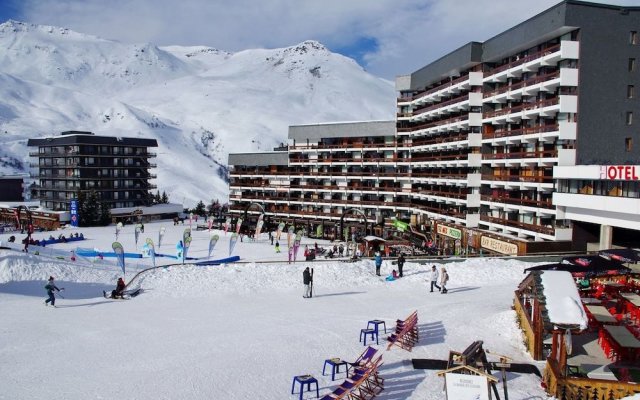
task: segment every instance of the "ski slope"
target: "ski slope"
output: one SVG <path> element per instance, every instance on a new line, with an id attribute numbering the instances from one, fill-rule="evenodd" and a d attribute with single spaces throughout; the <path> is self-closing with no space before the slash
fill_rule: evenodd
<path id="1" fill-rule="evenodd" d="M 335 357 L 353 361 L 364 349 L 357 337 L 370 319 L 383 319 L 391 329 L 396 319 L 403 319 L 418 309 L 421 340 L 411 353 L 395 347 L 388 351 L 383 339 L 378 347 L 384 355 L 381 370 L 386 386 L 379 399 L 444 399 L 443 380 L 432 370 L 413 370 L 410 358 L 447 358 L 450 350 L 461 351 L 475 340 L 483 340 L 485 349 L 514 358 L 514 362 L 533 362 L 526 352 L 511 307 L 514 290 L 524 277 L 523 271 L 529 264 L 511 260 L 479 259 L 446 264 L 450 279 L 448 295 L 428 291 L 430 265 L 421 265 L 409 260 L 404 267 L 405 278 L 391 282 L 383 280 L 393 267 L 387 259 L 378 278 L 371 259 L 348 264 L 334 259 L 287 264 L 286 248 L 277 255 L 264 234 L 254 242 L 238 241 L 233 253 L 244 262 L 219 266 L 174 266 L 148 271 L 139 282 L 145 291 L 133 300 L 113 300 L 102 298 L 102 290 L 112 290 L 122 272 L 113 259 L 68 259 L 75 246 L 109 250 L 116 235 L 113 227 L 80 229 L 87 241 L 56 245 L 38 256 L 11 250 L 0 251 L 0 399 L 40 399 L 53 397 L 63 399 L 298 399 L 290 393 L 293 375 L 312 374 L 319 380 L 320 396 L 333 390 L 345 375 L 339 374 L 336 381 L 321 375 L 324 359 Z M 509 399 L 548 399 L 535 375 L 508 374 Z M 137 246 L 139 251 L 147 236 L 156 241 L 161 226 L 167 229 L 160 252 L 173 252 L 185 228 L 167 221 L 147 224 Z M 65 288 L 55 307 L 44 307 L 45 281 L 49 275 L 55 276 L 57 285 Z M 206 258 L 210 232 L 194 230 L 189 256 Z M 314 298 L 303 299 L 302 270 L 308 265 L 314 268 Z M 118 236 L 126 252 L 135 251 L 133 226 L 127 224 Z M 217 231 L 220 236 L 211 259 L 229 256 L 229 234 Z M 150 259 L 127 259 L 126 281 L 136 272 L 150 266 Z M 299 260 L 305 245 L 313 245 L 314 241 L 303 237 Z M 34 234 L 35 239 L 46 238 L 50 233 Z M 2 234 L 0 240 L 5 245 L 9 234 Z M 176 262 L 160 257 L 158 263 Z"/>

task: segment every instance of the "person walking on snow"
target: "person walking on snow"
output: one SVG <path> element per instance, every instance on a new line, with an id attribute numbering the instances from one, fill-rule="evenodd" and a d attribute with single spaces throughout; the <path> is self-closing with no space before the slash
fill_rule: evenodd
<path id="1" fill-rule="evenodd" d="M 441 271 L 441 280 L 440 284 L 442 288 L 441 289 L 441 293 L 443 294 L 448 293 L 448 290 L 446 289 L 446 285 L 449 279 L 449 277 L 445 268 L 442 268 Z"/>
<path id="2" fill-rule="evenodd" d="M 309 298 L 311 293 L 310 291 L 311 289 L 310 285 L 312 281 L 312 279 L 309 268 L 307 266 L 303 272 L 303 277 L 304 291 L 303 298 Z"/>
<path id="3" fill-rule="evenodd" d="M 434 264 L 432 267 L 430 283 L 431 283 L 430 292 L 434 292 L 434 287 L 438 288 L 438 291 L 441 291 L 441 287 L 437 284 L 439 274 L 436 266 Z"/>
<path id="4" fill-rule="evenodd" d="M 382 263 L 382 258 L 380 252 L 376 252 L 375 254 L 374 261 L 375 259 L 376 274 L 377 276 L 381 276 L 380 271 Z"/>
<path id="5" fill-rule="evenodd" d="M 53 276 L 50 276 L 45 288 L 47 291 L 48 298 L 45 302 L 45 307 L 50 301 L 51 305 L 55 307 L 55 299 L 54 290 L 60 292 L 61 289 L 60 289 L 55 285 Z"/>
<path id="6" fill-rule="evenodd" d="M 400 255 L 397 261 L 399 277 L 403 277 L 403 266 L 406 260 L 405 259 L 403 254 L 400 254 Z"/>

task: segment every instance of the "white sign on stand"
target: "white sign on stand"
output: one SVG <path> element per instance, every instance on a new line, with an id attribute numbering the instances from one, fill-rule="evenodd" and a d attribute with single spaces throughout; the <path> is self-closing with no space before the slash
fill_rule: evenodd
<path id="1" fill-rule="evenodd" d="M 446 390 L 447 400 L 489 400 L 489 390 L 487 376 L 452 373 L 446 373 L 445 376 Z"/>

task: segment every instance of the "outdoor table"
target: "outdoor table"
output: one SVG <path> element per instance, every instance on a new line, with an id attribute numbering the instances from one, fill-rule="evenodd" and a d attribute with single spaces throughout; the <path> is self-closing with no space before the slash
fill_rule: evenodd
<path id="1" fill-rule="evenodd" d="M 586 298 L 581 298 L 582 303 L 586 305 L 586 304 L 593 305 L 599 305 L 603 302 L 599 299 L 590 297 L 584 297 Z"/>
<path id="2" fill-rule="evenodd" d="M 640 321 L 640 295 L 633 293 L 620 293 L 620 295 L 624 300 L 628 302 L 627 305 L 627 311 L 631 320 Z"/>
<path id="3" fill-rule="evenodd" d="M 637 360 L 640 350 L 640 340 L 634 337 L 632 333 L 624 326 L 604 325 L 604 328 L 609 335 L 618 345 L 621 351 L 620 358 L 621 360 L 632 361 Z"/>
<path id="4" fill-rule="evenodd" d="M 585 306 L 596 321 L 603 324 L 614 324 L 618 323 L 615 317 L 610 313 L 608 309 L 603 306 L 595 305 L 587 305 Z"/>

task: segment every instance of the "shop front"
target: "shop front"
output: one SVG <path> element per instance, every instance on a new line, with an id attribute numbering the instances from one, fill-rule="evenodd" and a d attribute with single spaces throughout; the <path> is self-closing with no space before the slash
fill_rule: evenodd
<path id="1" fill-rule="evenodd" d="M 460 255 L 463 247 L 463 230 L 466 228 L 452 226 L 437 222 L 435 231 L 436 235 L 435 239 L 437 248 L 441 249 L 442 255 Z"/>
<path id="2" fill-rule="evenodd" d="M 500 239 L 484 234 L 480 238 L 480 247 L 483 253 L 491 255 L 493 254 L 513 256 L 524 255 L 526 252 L 526 242 L 502 239 Z"/>

